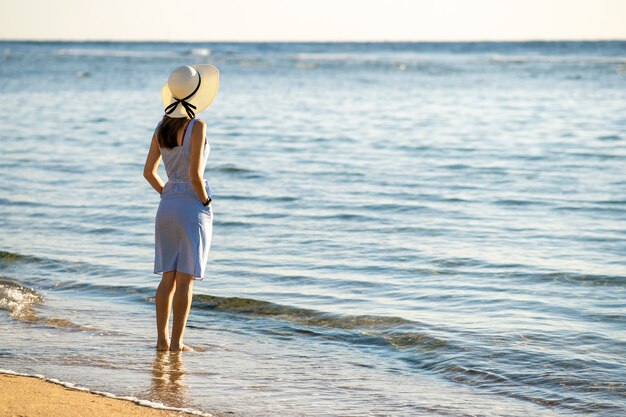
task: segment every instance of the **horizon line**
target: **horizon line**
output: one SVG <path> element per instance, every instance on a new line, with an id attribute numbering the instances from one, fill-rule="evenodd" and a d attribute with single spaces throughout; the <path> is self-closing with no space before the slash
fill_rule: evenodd
<path id="1" fill-rule="evenodd" d="M 554 42 L 619 42 L 626 41 L 626 38 L 570 38 L 572 39 L 554 38 L 502 39 L 475 39 L 453 40 L 442 39 L 432 40 L 418 39 L 396 40 L 374 39 L 369 40 L 365 39 L 349 39 L 341 40 L 337 39 L 329 40 L 316 39 L 302 40 L 293 39 L 287 40 L 243 40 L 239 39 L 235 40 L 161 40 L 149 39 L 145 40 L 131 39 L 61 39 L 57 38 L 43 39 L 24 38 L 18 39 L 4 39 L 0 38 L 0 42 L 29 42 L 34 43 L 38 42 L 43 43 L 59 42 L 74 43 L 143 43 L 511 43 Z"/>

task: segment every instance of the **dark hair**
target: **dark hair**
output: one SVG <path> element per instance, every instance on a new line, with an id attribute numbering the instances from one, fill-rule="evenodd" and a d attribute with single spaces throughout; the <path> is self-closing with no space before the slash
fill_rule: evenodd
<path id="1" fill-rule="evenodd" d="M 176 118 L 169 117 L 168 115 L 164 115 L 157 130 L 156 134 L 157 140 L 160 146 L 171 149 L 178 146 L 177 139 L 177 133 L 190 119 L 186 117 Z"/>

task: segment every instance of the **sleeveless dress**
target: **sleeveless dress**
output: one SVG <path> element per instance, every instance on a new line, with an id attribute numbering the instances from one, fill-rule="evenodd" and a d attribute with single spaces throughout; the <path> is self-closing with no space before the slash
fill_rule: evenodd
<path id="1" fill-rule="evenodd" d="M 159 147 L 168 179 L 163 188 L 155 219 L 155 250 L 154 273 L 159 274 L 169 271 L 175 270 L 192 275 L 194 280 L 202 280 L 205 276 L 205 270 L 211 244 L 213 219 L 212 203 L 205 207 L 197 196 L 189 179 L 190 150 L 191 134 L 195 120 L 191 119 L 186 126 L 181 146 L 177 146 L 171 149 Z M 204 171 L 210 150 L 210 146 L 205 135 L 205 143 L 200 170 Z M 208 195 L 212 198 L 212 192 L 208 180 L 202 178 Z"/>

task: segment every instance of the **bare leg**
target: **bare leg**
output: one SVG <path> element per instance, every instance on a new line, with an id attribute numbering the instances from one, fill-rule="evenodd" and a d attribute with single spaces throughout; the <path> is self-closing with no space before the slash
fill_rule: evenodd
<path id="1" fill-rule="evenodd" d="M 193 277 L 190 275 L 176 271 L 176 289 L 173 300 L 173 316 L 172 335 L 170 351 L 193 351 L 193 349 L 183 344 L 183 338 L 186 324 L 191 305 L 193 284 Z"/>
<path id="2" fill-rule="evenodd" d="M 169 271 L 163 273 L 161 281 L 156 291 L 155 297 L 156 311 L 157 335 L 157 350 L 169 350 L 168 324 L 172 301 L 172 300 L 176 286 L 175 275 L 176 271 Z"/>

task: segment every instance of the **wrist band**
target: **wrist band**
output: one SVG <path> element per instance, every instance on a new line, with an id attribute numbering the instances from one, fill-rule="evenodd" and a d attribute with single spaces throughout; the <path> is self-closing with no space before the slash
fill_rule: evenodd
<path id="1" fill-rule="evenodd" d="M 212 200 L 211 197 L 208 197 L 208 199 L 205 204 L 204 202 L 202 203 L 204 207 L 208 206 L 210 204 Z"/>

